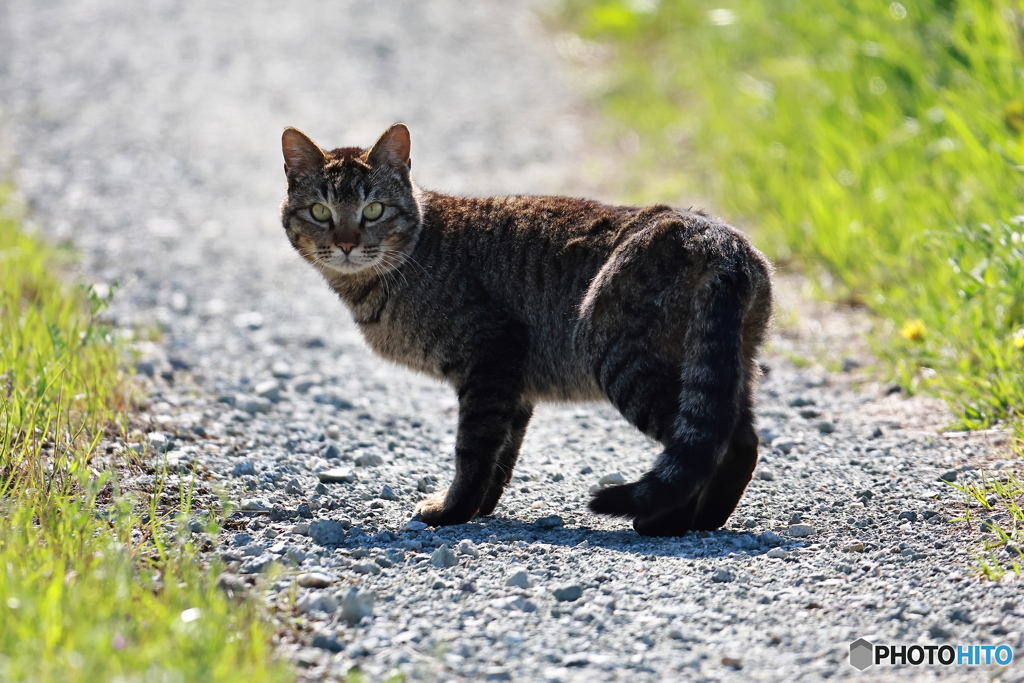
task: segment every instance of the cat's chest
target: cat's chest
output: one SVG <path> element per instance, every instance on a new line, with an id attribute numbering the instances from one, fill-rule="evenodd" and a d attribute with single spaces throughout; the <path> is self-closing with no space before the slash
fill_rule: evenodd
<path id="1" fill-rule="evenodd" d="M 443 361 L 434 354 L 430 353 L 428 345 L 423 340 L 402 327 L 397 325 L 385 315 L 379 321 L 357 323 L 366 343 L 375 353 L 388 360 L 438 378 L 442 378 L 441 367 Z"/>

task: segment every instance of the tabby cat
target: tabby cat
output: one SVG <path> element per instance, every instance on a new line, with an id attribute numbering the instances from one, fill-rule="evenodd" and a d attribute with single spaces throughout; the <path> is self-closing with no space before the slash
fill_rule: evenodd
<path id="1" fill-rule="evenodd" d="M 589 503 L 594 512 L 630 518 L 640 535 L 669 536 L 721 527 L 733 511 L 753 474 L 758 446 L 752 403 L 759 368 L 754 356 L 765 338 L 771 312 L 771 266 L 739 231 L 705 214 L 663 206 L 619 207 L 582 199 L 549 196 L 459 197 L 419 189 L 410 178 L 410 134 L 405 124 L 392 125 L 369 150 L 350 146 L 325 152 L 299 130 L 286 128 L 282 141 L 288 190 L 281 208 L 282 223 L 294 248 L 319 271 L 347 306 L 370 347 L 381 356 L 450 383 L 457 392 L 459 409 L 454 481 L 446 491 L 418 503 L 417 514 L 430 525 L 455 525 L 493 512 L 511 476 L 536 402 L 609 400 L 631 424 L 664 446 L 652 470 L 635 482 L 601 489 Z"/>

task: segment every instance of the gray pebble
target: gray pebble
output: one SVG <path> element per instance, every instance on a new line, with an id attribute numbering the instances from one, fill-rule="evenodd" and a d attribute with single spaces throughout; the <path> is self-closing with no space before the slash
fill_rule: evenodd
<path id="1" fill-rule="evenodd" d="M 525 589 L 531 587 L 532 583 L 525 568 L 521 567 L 512 567 L 505 581 L 505 585 L 517 587 Z"/>
<path id="2" fill-rule="evenodd" d="M 479 551 L 473 542 L 468 539 L 462 539 L 456 547 L 456 551 L 461 555 L 465 555 L 476 558 L 479 557 Z"/>
<path id="3" fill-rule="evenodd" d="M 611 472 L 601 477 L 598 482 L 598 486 L 606 486 L 621 485 L 626 483 L 624 476 L 619 472 Z"/>
<path id="4" fill-rule="evenodd" d="M 256 474 L 256 470 L 255 463 L 251 460 L 246 459 L 235 463 L 232 469 L 232 476 L 236 477 L 247 476 L 252 476 Z"/>
<path id="5" fill-rule="evenodd" d="M 766 553 L 767 557 L 775 559 L 784 559 L 789 557 L 790 553 L 784 549 L 780 547 L 776 547 L 771 549 Z"/>
<path id="6" fill-rule="evenodd" d="M 561 517 L 557 515 L 553 515 L 537 519 L 533 524 L 534 527 L 540 529 L 551 529 L 563 526 L 563 521 Z"/>
<path id="7" fill-rule="evenodd" d="M 317 543 L 321 545 L 337 545 L 342 543 L 346 536 L 346 527 L 341 522 L 334 520 L 314 520 L 309 524 L 308 533 L 311 538 Z"/>
<path id="8" fill-rule="evenodd" d="M 301 574 L 297 578 L 297 582 L 299 586 L 309 588 L 324 588 L 329 586 L 333 583 L 333 579 L 328 575 L 321 572 L 310 572 Z"/>
<path id="9" fill-rule="evenodd" d="M 833 422 L 829 421 L 820 421 L 816 426 L 819 432 L 823 434 L 833 434 L 836 430 L 836 426 Z"/>
<path id="10" fill-rule="evenodd" d="M 789 527 L 788 532 L 790 536 L 799 538 L 811 536 L 815 533 L 813 528 L 811 526 L 804 524 L 794 524 Z"/>
<path id="11" fill-rule="evenodd" d="M 712 581 L 721 583 L 726 582 L 731 582 L 736 579 L 736 575 L 727 569 L 723 568 L 718 568 L 713 571 L 711 577 Z"/>
<path id="12" fill-rule="evenodd" d="M 328 460 L 337 459 L 341 456 L 341 450 L 337 445 L 333 444 L 328 444 L 324 449 L 321 456 Z"/>
<path id="13" fill-rule="evenodd" d="M 952 482 L 956 481 L 958 474 L 957 470 L 949 470 L 944 472 L 939 476 L 939 480 L 947 482 Z"/>
<path id="14" fill-rule="evenodd" d="M 556 601 L 561 602 L 573 602 L 579 599 L 582 595 L 583 591 L 583 587 L 578 584 L 567 584 L 553 588 L 552 594 Z"/>
<path id="15" fill-rule="evenodd" d="M 334 635 L 326 633 L 317 633 L 313 638 L 311 642 L 312 647 L 329 651 L 335 653 L 342 652 L 345 648 L 344 643 Z"/>
<path id="16" fill-rule="evenodd" d="M 321 591 L 311 591 L 299 597 L 295 604 L 296 609 L 301 613 L 306 614 L 313 612 L 321 612 L 330 614 L 336 611 L 339 605 L 338 599 L 332 593 Z"/>
<path id="17" fill-rule="evenodd" d="M 267 571 L 276 558 L 272 553 L 265 553 L 255 557 L 253 557 L 244 561 L 239 568 L 240 573 L 245 574 L 263 573 Z"/>
<path id="18" fill-rule="evenodd" d="M 912 522 L 917 522 L 917 516 L 916 512 L 912 511 L 903 511 L 898 515 L 898 519 L 905 520 Z"/>
<path id="19" fill-rule="evenodd" d="M 321 483 L 355 483 L 356 476 L 352 469 L 344 468 L 336 468 L 323 471 L 318 473 L 318 478 Z"/>
<path id="20" fill-rule="evenodd" d="M 392 488 L 388 485 L 383 485 L 380 492 L 378 494 L 378 498 L 385 500 L 391 501 L 395 501 L 399 499 L 399 497 Z"/>
<path id="21" fill-rule="evenodd" d="M 454 566 L 458 564 L 458 560 L 455 553 L 451 550 L 447 544 L 441 544 L 431 555 L 430 560 L 430 564 L 439 568 L 445 568 Z"/>
<path id="22" fill-rule="evenodd" d="M 364 574 L 377 575 L 381 574 L 382 569 L 376 562 L 362 562 L 353 565 L 351 569 L 357 573 Z"/>
<path id="23" fill-rule="evenodd" d="M 382 456 L 374 453 L 364 453 L 355 459 L 355 464 L 360 467 L 375 467 L 383 464 L 384 460 Z"/>
<path id="24" fill-rule="evenodd" d="M 425 530 L 428 526 L 426 523 L 418 520 L 411 520 L 404 526 L 405 530 L 416 532 Z"/>

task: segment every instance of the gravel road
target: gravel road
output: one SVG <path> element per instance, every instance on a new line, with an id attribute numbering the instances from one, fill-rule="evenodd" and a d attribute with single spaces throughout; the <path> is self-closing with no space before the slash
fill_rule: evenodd
<path id="1" fill-rule="evenodd" d="M 543 406 L 531 425 L 514 481 L 494 517 L 437 531 L 408 525 L 415 501 L 451 479 L 456 404 L 450 390 L 369 356 L 341 304 L 289 248 L 275 214 L 284 186 L 278 134 L 295 124 L 324 144 L 365 144 L 396 119 L 413 129 L 414 175 L 424 187 L 475 194 L 578 191 L 586 143 L 580 105 L 532 2 L 252 2 L 248 3 L 7 0 L 0 5 L 0 154 L 44 235 L 79 247 L 86 279 L 103 286 L 119 283 L 110 316 L 121 328 L 138 330 L 139 378 L 152 393 L 138 446 L 165 451 L 171 472 L 198 473 L 205 490 L 227 490 L 240 506 L 214 550 L 229 565 L 225 586 L 247 587 L 276 565 L 266 598 L 282 625 L 279 652 L 295 662 L 303 680 L 336 680 L 357 664 L 375 681 L 398 669 L 411 680 L 524 681 L 813 680 L 862 676 L 847 663 L 848 644 L 861 636 L 880 644 L 1022 644 L 1024 605 L 1018 582 L 982 583 L 967 569 L 982 529 L 949 519 L 963 514 L 962 498 L 939 477 L 971 482 L 984 470 L 1015 466 L 1000 449 L 1001 433 L 942 436 L 947 413 L 936 401 L 906 398 L 871 380 L 870 358 L 858 336 L 868 320 L 805 301 L 795 280 L 781 279 L 781 315 L 759 397 L 762 461 L 748 493 L 726 529 L 674 539 L 644 540 L 621 522 L 591 516 L 584 507 L 590 488 L 645 472 L 656 450 L 607 405 Z M 874 667 L 865 673 L 880 679 L 1024 680 L 1013 667 Z"/>

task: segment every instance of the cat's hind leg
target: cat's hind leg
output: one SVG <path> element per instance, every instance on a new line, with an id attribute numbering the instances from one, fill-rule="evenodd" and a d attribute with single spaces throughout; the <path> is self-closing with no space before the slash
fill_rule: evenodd
<path id="1" fill-rule="evenodd" d="M 725 277 L 710 286 L 698 296 L 686 340 L 687 356 L 681 370 L 667 376 L 645 372 L 633 380 L 608 382 L 606 392 L 625 417 L 653 437 L 652 428 L 643 429 L 644 420 L 663 419 L 665 409 L 670 409 L 671 419 L 656 429 L 669 432 L 660 438 L 665 445 L 652 470 L 633 483 L 604 489 L 596 493 L 590 504 L 591 510 L 600 513 L 634 518 L 634 528 L 643 535 L 680 535 L 692 529 L 701 491 L 712 479 L 725 458 L 739 419 L 739 399 L 746 379 L 742 357 L 742 290 L 732 278 Z M 638 387 L 633 393 L 617 391 L 615 386 Z M 668 395 L 667 386 L 678 390 L 673 397 Z"/>
<path id="2" fill-rule="evenodd" d="M 757 463 L 759 439 L 754 427 L 753 412 L 748 399 L 744 396 L 745 406 L 741 412 L 740 419 L 724 459 L 711 480 L 701 491 L 694 516 L 690 525 L 693 530 L 713 530 L 723 526 L 737 506 L 747 486 L 751 480 Z"/>
<path id="3" fill-rule="evenodd" d="M 523 402 L 518 407 L 512 420 L 508 438 L 503 448 L 498 454 L 491 482 L 478 511 L 478 516 L 487 516 L 493 513 L 507 485 L 511 479 L 514 467 L 518 459 L 520 449 L 534 408 L 531 404 Z"/>

